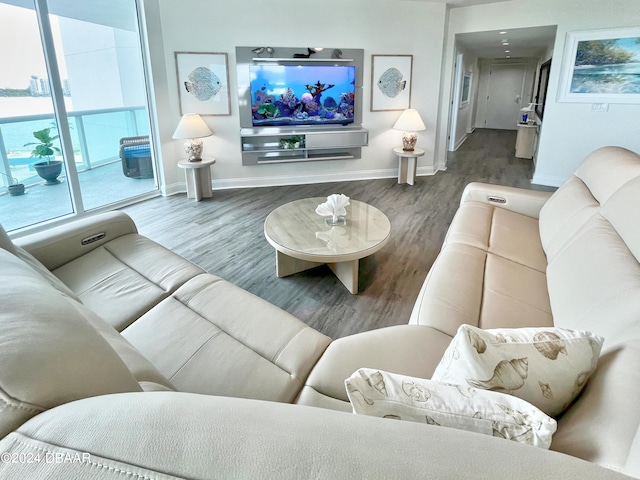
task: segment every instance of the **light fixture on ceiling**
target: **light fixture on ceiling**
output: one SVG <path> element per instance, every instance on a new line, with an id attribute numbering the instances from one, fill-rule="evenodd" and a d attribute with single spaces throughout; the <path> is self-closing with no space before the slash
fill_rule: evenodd
<path id="1" fill-rule="evenodd" d="M 504 41 L 506 42 L 502 42 L 503 47 L 504 46 L 508 46 L 509 44 L 509 42 L 508 42 Z"/>
<path id="2" fill-rule="evenodd" d="M 505 53 L 510 53 L 510 50 L 505 50 Z"/>
<path id="3" fill-rule="evenodd" d="M 506 55 L 505 59 L 506 58 L 511 58 L 511 56 L 510 55 Z"/>
<path id="4" fill-rule="evenodd" d="M 507 31 L 500 31 L 499 34 L 502 35 L 507 34 Z"/>

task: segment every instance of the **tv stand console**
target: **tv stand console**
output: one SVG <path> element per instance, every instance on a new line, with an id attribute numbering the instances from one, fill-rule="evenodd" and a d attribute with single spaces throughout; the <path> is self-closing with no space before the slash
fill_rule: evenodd
<path id="1" fill-rule="evenodd" d="M 236 60 L 242 158 L 242 165 L 255 165 L 276 163 L 318 161 L 361 158 L 361 148 L 368 145 L 368 130 L 362 128 L 364 49 L 334 48 L 316 49 L 314 54 L 306 47 L 275 47 L 267 50 L 253 47 L 236 47 Z M 324 123 L 320 121 L 302 125 L 295 121 L 261 122 L 254 122 L 252 107 L 256 99 L 251 91 L 252 70 L 265 68 L 270 71 L 278 70 L 278 66 L 287 71 L 301 69 L 314 72 L 312 80 L 298 80 L 298 73 L 290 89 L 305 82 L 310 83 L 306 87 L 311 93 L 310 85 L 330 83 L 319 70 L 335 67 L 345 73 L 343 67 L 356 67 L 347 69 L 353 77 L 353 116 L 346 122 Z M 281 84 L 275 82 L 267 88 L 266 82 L 263 87 L 267 100 L 261 98 L 261 102 L 271 103 L 283 93 L 273 86 Z M 302 101 L 302 94 L 298 87 L 296 97 Z M 344 91 L 329 92 L 339 100 L 337 96 Z M 300 57 L 308 52 L 308 56 Z"/>
<path id="2" fill-rule="evenodd" d="M 344 159 L 355 159 L 361 157 L 361 147 L 368 145 L 368 130 L 358 127 L 341 127 L 321 129 L 295 128 L 241 128 L 242 154 L 243 165 L 249 165 L 292 162 L 314 161 Z"/>

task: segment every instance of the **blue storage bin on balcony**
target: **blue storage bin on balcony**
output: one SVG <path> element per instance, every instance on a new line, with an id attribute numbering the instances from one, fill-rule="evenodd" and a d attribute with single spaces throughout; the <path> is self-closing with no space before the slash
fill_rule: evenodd
<path id="1" fill-rule="evenodd" d="M 125 137 L 120 140 L 120 156 L 122 163 L 123 174 L 128 177 L 140 179 L 145 178 L 153 178 L 153 168 L 149 140 L 149 136 L 139 136 L 135 137 Z"/>

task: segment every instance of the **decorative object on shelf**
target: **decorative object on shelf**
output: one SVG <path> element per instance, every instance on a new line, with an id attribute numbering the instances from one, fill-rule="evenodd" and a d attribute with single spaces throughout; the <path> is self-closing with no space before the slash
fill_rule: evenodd
<path id="1" fill-rule="evenodd" d="M 189 162 L 198 162 L 202 160 L 203 141 L 199 139 L 213 135 L 213 133 L 198 113 L 189 113 L 183 115 L 172 137 L 175 139 L 190 139 L 184 144 L 187 157 Z"/>
<path id="2" fill-rule="evenodd" d="M 371 111 L 385 111 L 402 110 L 410 108 L 412 67 L 413 55 L 372 55 L 371 98 Z"/>
<path id="3" fill-rule="evenodd" d="M 584 103 L 619 103 L 636 104 L 640 103 L 640 86 L 636 80 L 640 74 L 640 64 L 636 58 L 637 46 L 640 41 L 640 27 L 631 27 L 588 31 L 568 32 L 565 48 L 564 63 L 561 73 L 559 95 L 558 101 Z"/>
<path id="4" fill-rule="evenodd" d="M 230 115 L 230 106 L 229 85 L 227 53 L 175 52 L 175 57 L 180 106 L 180 113 L 192 112 L 204 115 Z"/>
<path id="5" fill-rule="evenodd" d="M 520 124 L 535 124 L 535 119 L 533 115 L 535 108 L 536 103 L 529 103 L 528 106 L 520 109 L 521 115 Z"/>
<path id="6" fill-rule="evenodd" d="M 327 225 L 346 225 L 346 206 L 350 205 L 349 199 L 350 198 L 343 194 L 332 194 L 327 197 L 327 201 L 317 206 L 315 212 L 319 215 L 326 217 L 331 217 L 324 220 Z"/>
<path id="7" fill-rule="evenodd" d="M 293 56 L 293 58 L 310 58 L 310 56 L 316 53 L 316 49 L 308 48 L 307 49 L 308 54 L 296 53 Z"/>
<path id="8" fill-rule="evenodd" d="M 417 140 L 417 135 L 416 131 L 422 131 L 427 129 L 416 109 L 406 109 L 401 115 L 393 127 L 392 129 L 404 131 L 402 139 L 403 141 L 403 150 L 410 152 L 414 150 Z"/>
<path id="9" fill-rule="evenodd" d="M 305 148 L 305 137 L 300 135 L 286 138 L 280 138 L 279 145 L 281 149 L 286 149 Z"/>
<path id="10" fill-rule="evenodd" d="M 38 158 L 42 160 L 32 165 L 40 177 L 46 180 L 45 185 L 55 185 L 61 183 L 57 176 L 61 175 L 63 162 L 54 158 L 55 153 L 60 153 L 60 149 L 54 145 L 59 135 L 51 136 L 51 131 L 56 127 L 50 127 L 33 132 L 33 135 L 39 142 L 29 142 L 23 146 L 34 146 L 30 156 Z"/>
<path id="11" fill-rule="evenodd" d="M 19 182 L 17 178 L 11 176 L 0 172 L 0 174 L 5 176 L 11 180 L 11 184 L 6 187 L 10 196 L 17 196 L 25 194 L 25 185 Z"/>
<path id="12" fill-rule="evenodd" d="M 342 59 L 342 57 L 343 53 L 341 49 L 334 49 L 332 52 L 332 57 L 330 58 L 337 59 Z"/>

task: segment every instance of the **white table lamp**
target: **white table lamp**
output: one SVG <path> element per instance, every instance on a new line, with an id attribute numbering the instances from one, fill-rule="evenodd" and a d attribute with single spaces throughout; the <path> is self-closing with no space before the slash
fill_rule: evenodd
<path id="1" fill-rule="evenodd" d="M 427 129 L 416 109 L 406 109 L 401 115 L 393 127 L 393 129 L 404 131 L 403 138 L 403 151 L 413 151 L 417 141 L 417 135 L 416 131 L 422 131 Z"/>
<path id="2" fill-rule="evenodd" d="M 202 156 L 203 143 L 200 138 L 213 135 L 213 133 L 200 116 L 199 114 L 189 113 L 183 115 L 172 137 L 175 139 L 190 139 L 184 145 L 189 162 L 198 162 L 202 160 Z"/>

